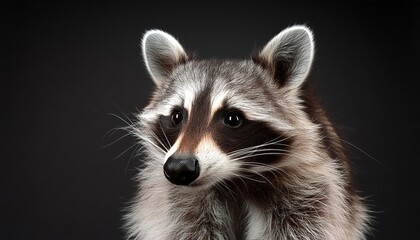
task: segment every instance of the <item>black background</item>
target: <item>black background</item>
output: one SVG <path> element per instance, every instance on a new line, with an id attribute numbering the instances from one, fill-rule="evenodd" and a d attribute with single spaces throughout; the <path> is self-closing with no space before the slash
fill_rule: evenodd
<path id="1" fill-rule="evenodd" d="M 268 40 L 286 27 L 295 24 L 305 24 L 314 30 L 317 50 L 311 80 L 324 104 L 346 141 L 353 163 L 357 187 L 370 205 L 374 219 L 372 235 L 368 239 L 410 239 L 415 232 L 418 200 L 416 180 L 419 175 L 417 166 L 419 123 L 418 88 L 414 85 L 419 79 L 419 7 L 399 1 L 397 5 L 379 3 L 370 5 L 361 3 L 297 5 L 279 2 L 274 5 L 260 1 L 256 4 L 197 3 L 193 5 L 184 3 L 168 4 L 159 1 L 133 4 L 113 3 L 91 4 L 59 1 L 53 5 L 38 1 L 29 1 L 21 3 L 1 2 L 0 23 L 1 138 L 0 167 L 1 192 L 0 239 L 123 239 L 121 213 L 135 190 L 132 178 L 139 159 L 131 156 L 135 146 L 132 138 L 124 137 L 125 132 L 106 133 L 126 124 L 113 114 L 125 119 L 145 105 L 153 85 L 141 61 L 139 42 L 145 30 L 155 28 L 163 29 L 178 38 L 185 48 L 204 58 L 247 58 L 254 49 L 263 47 Z"/>

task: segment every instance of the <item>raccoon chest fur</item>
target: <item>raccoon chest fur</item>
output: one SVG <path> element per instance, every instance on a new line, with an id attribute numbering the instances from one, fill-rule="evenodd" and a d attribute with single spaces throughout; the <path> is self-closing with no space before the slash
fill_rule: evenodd
<path id="1" fill-rule="evenodd" d="M 364 239 L 368 228 L 368 214 L 362 200 L 353 187 L 350 165 L 344 153 L 341 141 L 332 124 L 311 91 L 307 79 L 313 62 L 314 44 L 312 31 L 304 26 L 293 26 L 284 30 L 268 42 L 262 50 L 249 59 L 239 60 L 205 60 L 193 58 L 186 53 L 180 43 L 168 33 L 158 30 L 147 31 L 141 41 L 145 65 L 156 86 L 149 103 L 138 115 L 136 123 L 129 127 L 129 131 L 137 137 L 142 147 L 142 166 L 138 174 L 139 189 L 126 217 L 127 239 L 259 239 Z"/>
<path id="2" fill-rule="evenodd" d="M 186 235 L 190 239 L 305 239 L 301 236 L 309 236 L 313 239 L 323 238 L 322 229 L 326 227 L 321 224 L 326 220 L 319 216 L 325 214 L 320 206 L 326 199 L 324 191 L 321 187 L 307 195 L 296 192 L 291 192 L 281 185 L 275 185 L 277 181 L 268 176 L 254 176 L 253 181 L 260 181 L 257 185 L 247 182 L 232 182 L 192 199 L 189 195 L 182 200 L 176 202 L 172 209 L 172 218 L 178 218 L 178 222 L 183 224 L 182 230 L 175 230 L 177 236 L 173 239 L 183 239 Z M 274 186 L 258 187 L 263 182 Z"/>

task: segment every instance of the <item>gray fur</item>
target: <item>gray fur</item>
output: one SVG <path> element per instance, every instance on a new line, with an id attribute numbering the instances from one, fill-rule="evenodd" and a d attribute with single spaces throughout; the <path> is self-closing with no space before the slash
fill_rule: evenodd
<path id="1" fill-rule="evenodd" d="M 148 68 L 157 85 L 149 104 L 138 114 L 138 122 L 129 128 L 144 147 L 144 166 L 138 174 L 139 192 L 126 216 L 127 238 L 140 240 L 175 239 L 326 239 L 364 239 L 368 224 L 368 216 L 361 199 L 353 189 L 348 161 L 343 153 L 340 139 L 319 104 L 304 97 L 308 94 L 305 83 L 313 58 L 313 39 L 311 31 L 303 26 L 294 26 L 280 33 L 259 53 L 260 61 L 246 60 L 191 60 L 176 63 L 168 76 L 161 74 L 157 77 L 155 71 Z M 183 107 L 190 111 L 197 98 L 203 92 L 209 93 L 213 114 L 220 108 L 227 107 L 237 109 L 244 113 L 246 119 L 260 123 L 276 132 L 283 133 L 281 141 L 266 142 L 264 146 L 269 148 L 284 144 L 286 140 L 291 140 L 287 150 L 277 150 L 279 160 L 264 165 L 259 162 L 246 163 L 241 161 L 260 150 L 260 145 L 245 154 L 239 152 L 224 152 L 220 142 L 215 140 L 216 130 L 212 130 L 217 115 L 207 115 L 208 123 L 198 126 L 203 132 L 203 137 L 192 151 L 198 159 L 202 170 L 194 186 L 178 186 L 170 183 L 163 174 L 163 165 L 168 157 L 179 149 L 183 135 L 183 126 L 175 141 L 168 147 L 168 139 L 162 128 L 156 127 L 162 116 L 170 117 L 174 108 Z M 294 57 L 290 63 L 287 84 L 279 85 L 272 72 L 277 63 L 273 59 L 286 57 L 293 52 Z M 187 128 L 194 120 L 194 111 L 189 113 L 190 119 L 184 123 Z M 143 49 L 143 53 L 147 53 L 149 49 Z M 145 62 L 150 57 L 145 54 Z M 247 175 L 242 171 L 247 167 Z M 159 69 L 159 65 L 152 68 Z"/>

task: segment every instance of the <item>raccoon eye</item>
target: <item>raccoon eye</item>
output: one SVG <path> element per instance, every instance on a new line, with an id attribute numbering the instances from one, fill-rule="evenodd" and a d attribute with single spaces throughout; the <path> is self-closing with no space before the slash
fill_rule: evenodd
<path id="1" fill-rule="evenodd" d="M 233 111 L 231 112 L 230 112 L 225 116 L 224 123 L 227 126 L 233 128 L 237 128 L 241 126 L 243 122 L 243 117 L 239 112 Z"/>
<path id="2" fill-rule="evenodd" d="M 172 114 L 172 120 L 175 125 L 176 125 L 180 124 L 183 120 L 183 115 L 182 111 L 178 110 L 175 110 Z"/>

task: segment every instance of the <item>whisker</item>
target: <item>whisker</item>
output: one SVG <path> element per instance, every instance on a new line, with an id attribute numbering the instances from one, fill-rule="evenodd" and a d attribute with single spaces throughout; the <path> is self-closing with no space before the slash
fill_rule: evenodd
<path id="1" fill-rule="evenodd" d="M 169 140 L 168 141 L 167 135 L 166 135 L 162 126 L 160 122 L 159 121 L 159 125 L 162 132 L 165 138 L 167 143 L 168 143 L 169 149 L 172 147 Z M 167 150 L 168 152 L 168 147 Z"/>
<path id="2" fill-rule="evenodd" d="M 151 135 L 164 149 L 164 151 L 165 153 L 169 151 L 169 150 L 159 137 L 149 128 L 145 126 L 144 127 L 148 129 L 151 134 Z M 140 138 L 142 139 L 146 138 L 142 136 L 145 134 L 141 134 L 141 136 L 139 133 Z"/>
<path id="3" fill-rule="evenodd" d="M 265 168 L 264 172 L 270 172 L 278 181 L 278 174 L 281 174 L 283 171 L 281 169 L 271 166 L 273 165 L 262 163 L 256 162 L 254 163 L 245 163 L 241 165 L 244 167 L 251 167 L 249 168 L 256 167 L 263 167 Z"/>
<path id="4" fill-rule="evenodd" d="M 154 139 L 164 148 L 165 152 L 168 152 L 169 150 L 164 143 L 154 132 L 151 132 Z"/>
<path id="5" fill-rule="evenodd" d="M 257 171 L 255 171 L 251 169 L 244 168 L 240 168 L 240 170 L 246 173 L 250 173 L 258 176 L 264 179 L 265 181 L 266 182 L 262 181 L 258 181 L 259 182 L 263 183 L 267 182 L 268 183 L 272 186 L 275 187 L 273 183 L 266 177 L 261 173 Z M 257 181 L 257 180 L 254 179 L 254 181 Z M 278 178 L 274 175 L 276 178 L 276 179 Z"/>
<path id="6" fill-rule="evenodd" d="M 227 155 L 232 158 L 239 157 L 246 155 L 249 155 L 254 153 L 265 152 L 271 152 L 269 151 L 278 152 L 278 151 L 285 152 L 289 150 L 283 149 L 278 149 L 268 148 L 264 148 L 262 149 L 255 149 L 251 151 L 249 151 L 237 152 L 236 154 L 232 155 Z"/>
<path id="7" fill-rule="evenodd" d="M 353 147 L 361 152 L 370 158 L 374 160 L 379 163 L 380 161 L 375 158 L 360 148 L 350 142 L 343 139 L 340 139 L 340 140 L 349 145 Z"/>
<path id="8" fill-rule="evenodd" d="M 112 145 L 125 138 L 129 136 L 133 136 L 132 135 L 131 133 L 127 133 L 117 139 L 113 141 L 112 142 L 105 145 L 100 148 L 103 148 L 101 149 L 106 148 Z"/>
<path id="9" fill-rule="evenodd" d="M 265 183 L 265 181 L 257 180 L 247 176 L 243 175 L 236 174 L 237 177 L 242 180 L 245 179 L 256 182 L 261 183 Z M 249 169 L 241 168 L 239 169 L 242 171 L 256 174 L 257 173 L 253 171 L 249 171 Z M 247 185 L 244 181 L 245 186 Z"/>
<path id="10" fill-rule="evenodd" d="M 264 147 L 273 145 L 282 146 L 289 146 L 286 144 L 282 144 L 282 142 L 292 137 L 293 136 L 290 136 L 286 138 L 280 138 L 283 136 L 279 136 L 265 143 L 258 145 L 249 147 L 236 150 L 231 152 L 230 155 L 233 155 L 238 152 L 247 151 Z"/>
<path id="11" fill-rule="evenodd" d="M 282 156 L 293 157 L 304 158 L 305 156 L 301 154 L 295 152 L 291 152 L 286 150 L 279 149 L 271 152 L 267 152 L 261 151 L 256 153 L 250 152 L 252 153 L 244 153 L 242 156 L 238 156 L 234 158 L 232 158 L 231 157 L 232 161 L 238 161 L 244 159 L 250 158 L 258 156 L 271 155 L 277 155 Z"/>
<path id="12" fill-rule="evenodd" d="M 146 137 L 142 137 L 142 140 L 150 144 L 155 147 L 155 148 L 159 150 L 163 153 L 166 154 L 166 151 L 160 147 L 158 146 L 153 142 L 147 138 Z"/>
<path id="13" fill-rule="evenodd" d="M 228 194 L 233 198 L 231 199 L 235 199 L 234 193 L 236 195 L 238 195 L 238 193 L 236 193 L 229 188 L 224 179 L 217 177 L 217 184 L 214 186 L 222 192 L 226 194 Z M 237 186 L 234 182 L 232 182 L 236 187 L 238 190 L 238 192 L 240 192 L 239 188 Z M 224 190 L 225 188 L 226 190 L 226 191 Z M 227 193 L 226 192 L 227 190 Z"/>
<path id="14" fill-rule="evenodd" d="M 246 149 L 242 149 L 239 151 L 237 151 L 234 153 L 233 154 L 231 153 L 228 154 L 229 157 L 234 157 L 243 155 L 245 153 L 250 153 L 258 151 L 271 150 L 282 150 L 280 149 L 266 148 L 262 148 L 264 147 L 271 146 L 269 145 L 258 145 L 257 147 Z M 276 144 L 277 146 L 281 146 L 286 147 L 289 145 L 285 144 Z M 270 144 L 273 145 L 275 144 Z M 284 148 L 283 150 L 285 150 Z"/>
<path id="15" fill-rule="evenodd" d="M 124 123 L 129 126 L 134 125 L 133 121 L 130 119 L 125 115 L 125 117 L 129 120 L 126 120 L 119 116 L 113 113 L 109 113 L 107 114 L 115 117 L 120 120 Z"/>
<path id="16" fill-rule="evenodd" d="M 239 157 L 233 159 L 233 161 L 238 161 L 244 159 L 255 157 L 262 156 L 267 156 L 280 155 L 278 156 L 283 155 L 281 154 L 285 152 L 269 152 L 265 153 L 251 154 Z M 287 154 L 282 154 L 285 155 Z"/>
<path id="17" fill-rule="evenodd" d="M 105 133 L 102 139 L 103 142 L 105 140 L 103 139 L 110 137 L 115 133 L 119 131 L 124 130 L 122 131 L 126 130 L 127 127 L 115 127 L 117 128 L 113 128 Z"/>
<path id="18" fill-rule="evenodd" d="M 126 168 L 124 174 L 125 176 L 127 172 L 129 167 L 130 163 L 134 156 L 140 154 L 140 153 L 144 148 L 144 146 L 137 145 L 135 149 L 132 153 L 127 163 Z"/>
<path id="19" fill-rule="evenodd" d="M 120 154 L 113 159 L 115 160 L 119 158 L 123 155 L 128 151 L 134 147 L 138 145 L 136 144 L 134 144 L 132 145 Z"/>
<path id="20" fill-rule="evenodd" d="M 115 140 L 110 143 L 106 144 L 100 148 L 106 148 L 131 135 L 135 135 L 133 130 L 135 130 L 134 124 L 132 120 L 125 114 L 120 110 L 118 106 L 114 103 L 115 107 L 116 107 L 123 117 L 113 113 L 108 113 L 106 114 L 116 118 L 122 122 L 122 123 L 127 126 L 121 127 L 117 127 L 112 129 L 105 133 L 102 139 L 103 143 L 104 139 L 111 136 L 117 132 L 122 130 L 123 131 L 127 133 Z"/>

